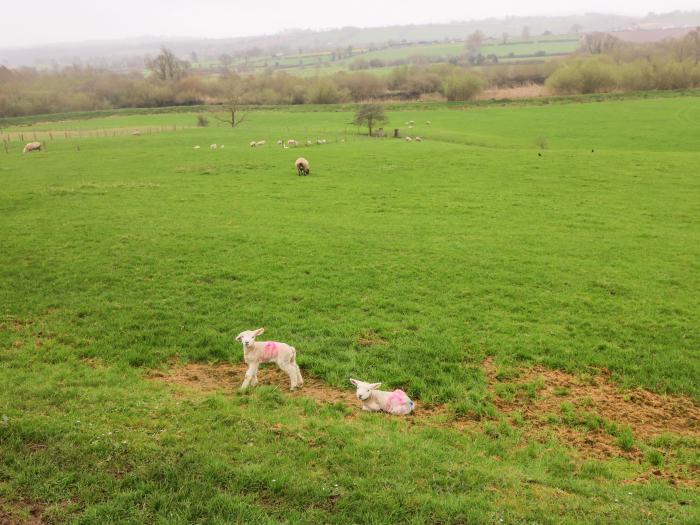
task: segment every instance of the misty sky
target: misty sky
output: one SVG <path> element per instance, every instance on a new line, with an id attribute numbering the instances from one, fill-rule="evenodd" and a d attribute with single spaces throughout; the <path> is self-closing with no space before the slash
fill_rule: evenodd
<path id="1" fill-rule="evenodd" d="M 441 22 L 507 16 L 579 14 L 593 12 L 635 15 L 658 12 L 699 9 L 699 0 L 646 0 L 624 1 L 584 0 L 580 4 L 558 0 L 532 0 L 525 2 L 492 0 L 480 2 L 468 2 L 464 0 L 339 0 L 332 1 L 292 0 L 228 0 L 31 0 L 30 2 L 8 1 L 0 11 L 0 47 L 13 47 L 47 43 L 143 36 L 190 36 L 214 38 L 271 34 L 285 29 L 300 28 L 323 29 L 350 25 L 364 27 L 398 24 Z"/>

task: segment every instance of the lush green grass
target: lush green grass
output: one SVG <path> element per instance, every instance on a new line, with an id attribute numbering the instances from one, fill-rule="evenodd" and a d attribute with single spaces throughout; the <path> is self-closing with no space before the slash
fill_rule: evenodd
<path id="1" fill-rule="evenodd" d="M 192 523 L 263 522 L 334 523 L 521 523 L 697 522 L 698 492 L 662 483 L 620 485 L 661 461 L 651 448 L 648 462 L 595 461 L 579 456 L 553 438 L 535 440 L 527 430 L 496 419 L 463 431 L 450 425 L 449 416 L 408 421 L 347 412 L 346 408 L 287 397 L 269 386 L 249 395 L 173 395 L 168 388 L 142 379 L 143 368 L 165 366 L 169 359 L 241 361 L 241 350 L 231 339 L 242 329 L 265 325 L 269 338 L 294 343 L 303 370 L 344 389 L 351 374 L 404 389 L 422 402 L 445 402 L 452 411 L 473 416 L 493 414 L 481 365 L 487 355 L 504 367 L 539 364 L 587 373 L 606 366 L 622 384 L 700 397 L 699 262 L 700 114 L 697 97 L 562 105 L 503 107 L 402 106 L 387 125 L 427 138 L 423 143 L 369 139 L 350 134 L 351 111 L 255 111 L 241 128 L 192 129 L 150 135 L 52 140 L 47 152 L 22 156 L 15 142 L 10 154 L 0 154 L 0 416 L 0 509 L 23 498 L 48 504 L 46 515 L 55 521 Z M 42 129 L 192 125 L 194 112 L 152 115 L 138 114 L 38 125 Z M 328 138 L 328 146 L 284 150 L 274 145 L 277 138 Z M 296 178 L 292 162 L 301 154 L 311 161 L 312 177 Z M 698 466 L 697 444 L 682 444 L 691 451 L 685 465 Z M 269 141 L 265 149 L 248 148 L 251 139 Z M 547 138 L 547 150 L 534 146 L 537 137 Z M 209 151 L 209 143 L 225 143 L 225 150 Z"/>

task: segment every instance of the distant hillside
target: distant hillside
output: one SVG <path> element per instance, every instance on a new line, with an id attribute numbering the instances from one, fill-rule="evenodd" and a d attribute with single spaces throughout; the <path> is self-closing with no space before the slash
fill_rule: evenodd
<path id="1" fill-rule="evenodd" d="M 514 39 L 526 34 L 534 35 L 602 31 L 616 31 L 638 27 L 659 29 L 669 27 L 700 26 L 700 11 L 653 14 L 640 18 L 606 14 L 592 14 L 552 17 L 514 17 L 445 23 L 367 28 L 347 27 L 323 31 L 301 30 L 288 31 L 272 35 L 219 39 L 164 37 L 147 37 L 132 39 L 58 44 L 54 45 L 0 50 L 0 65 L 11 67 L 32 67 L 47 68 L 80 64 L 119 70 L 142 70 L 144 57 L 157 54 L 161 46 L 167 46 L 182 58 L 197 57 L 196 61 L 215 60 L 224 53 L 233 57 L 315 52 L 346 48 L 350 46 L 385 46 L 389 43 L 409 43 L 448 42 L 462 39 L 480 29 L 487 37 L 502 38 L 505 34 Z"/>

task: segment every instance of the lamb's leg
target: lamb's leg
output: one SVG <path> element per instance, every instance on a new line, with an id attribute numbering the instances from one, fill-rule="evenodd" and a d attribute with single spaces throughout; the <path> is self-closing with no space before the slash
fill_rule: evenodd
<path id="1" fill-rule="evenodd" d="M 250 363 L 247 372 L 246 370 L 245 378 L 241 386 L 241 390 L 246 389 L 250 383 L 256 376 L 259 364 L 257 363 Z"/>
<path id="2" fill-rule="evenodd" d="M 280 363 L 279 366 L 290 378 L 290 389 L 294 391 L 297 387 L 297 377 L 296 366 L 292 363 Z"/>
<path id="3" fill-rule="evenodd" d="M 295 363 L 296 372 L 297 376 L 297 385 L 298 387 L 302 387 L 303 385 L 303 379 L 300 370 L 299 366 Z"/>

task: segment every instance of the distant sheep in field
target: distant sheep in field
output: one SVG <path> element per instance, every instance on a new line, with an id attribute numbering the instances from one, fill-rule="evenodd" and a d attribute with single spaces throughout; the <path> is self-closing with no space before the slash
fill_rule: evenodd
<path id="1" fill-rule="evenodd" d="M 210 147 L 211 150 L 216 150 L 217 148 L 217 144 L 211 144 Z"/>
<path id="2" fill-rule="evenodd" d="M 280 139 L 281 140 L 277 140 L 277 145 L 283 145 L 283 141 Z"/>
<path id="3" fill-rule="evenodd" d="M 305 175 L 309 175 L 310 169 L 309 161 L 302 157 L 299 157 L 295 162 L 295 166 L 297 170 L 299 176 Z"/>
<path id="4" fill-rule="evenodd" d="M 42 149 L 42 144 L 39 142 L 29 142 L 31 143 L 27 143 L 23 149 L 23 153 L 26 153 L 34 151 L 41 151 Z"/>
<path id="5" fill-rule="evenodd" d="M 260 147 L 266 145 L 266 141 L 265 140 L 261 140 L 256 143 L 256 147 Z"/>
<path id="6" fill-rule="evenodd" d="M 411 142 L 412 140 L 413 139 L 409 136 L 406 136 L 405 139 L 406 142 Z"/>
<path id="7" fill-rule="evenodd" d="M 249 144 L 250 147 L 256 147 L 257 143 L 256 141 L 251 141 Z"/>
<path id="8" fill-rule="evenodd" d="M 193 149 L 200 149 L 200 146 L 199 145 L 195 145 L 194 147 L 193 145 Z"/>
<path id="9" fill-rule="evenodd" d="M 307 139 L 306 144 L 307 146 L 311 146 L 312 145 L 312 141 Z"/>
<path id="10" fill-rule="evenodd" d="M 431 121 L 426 121 L 425 124 L 427 125 L 431 125 Z"/>
<path id="11" fill-rule="evenodd" d="M 133 131 L 132 131 L 131 135 L 134 136 L 140 136 L 141 134 L 140 130 L 135 130 Z"/>
<path id="12" fill-rule="evenodd" d="M 411 413 L 414 409 L 414 403 L 403 390 L 397 389 L 392 392 L 382 391 L 378 390 L 382 383 L 368 383 L 354 379 L 349 380 L 357 389 L 356 394 L 358 399 L 362 401 L 362 410 L 374 412 L 382 411 L 396 415 L 406 415 Z"/>
<path id="13" fill-rule="evenodd" d="M 298 142 L 294 139 L 290 139 L 287 141 L 287 145 L 290 146 L 297 146 L 298 144 Z"/>
<path id="14" fill-rule="evenodd" d="M 317 144 L 319 145 L 326 144 L 326 140 L 324 139 L 317 139 Z"/>
<path id="15" fill-rule="evenodd" d="M 298 366 L 296 362 L 296 349 L 288 344 L 277 342 L 256 342 L 255 338 L 264 332 L 264 327 L 256 330 L 241 332 L 235 339 L 243 343 L 244 360 L 248 366 L 243 383 L 240 388 L 245 389 L 249 386 L 257 386 L 257 372 L 261 363 L 273 362 L 290 377 L 291 391 L 303 386 L 303 380 Z"/>
<path id="16" fill-rule="evenodd" d="M 415 139 L 415 141 L 420 142 L 422 142 L 422 138 L 420 136 L 416 136 Z"/>

